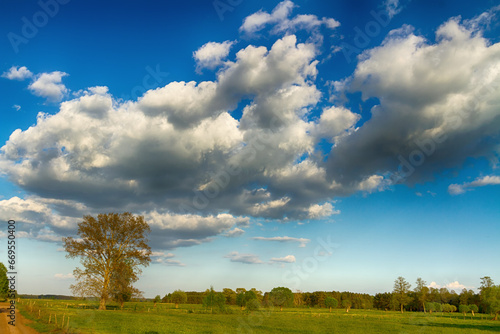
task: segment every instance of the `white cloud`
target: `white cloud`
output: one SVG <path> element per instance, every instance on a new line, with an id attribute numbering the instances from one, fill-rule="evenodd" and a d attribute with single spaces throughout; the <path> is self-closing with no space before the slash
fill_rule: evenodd
<path id="1" fill-rule="evenodd" d="M 163 264 L 169 266 L 176 266 L 183 267 L 186 265 L 185 264 L 177 260 L 172 259 L 176 256 L 172 253 L 167 253 L 155 251 L 151 253 L 152 262 L 154 263 Z"/>
<path id="2" fill-rule="evenodd" d="M 433 281 L 427 286 L 430 288 L 437 288 L 435 289 L 445 288 L 449 290 L 461 291 L 463 289 L 474 289 L 474 287 L 472 286 L 466 286 L 462 284 L 457 281 L 452 282 L 444 285 L 440 285 Z"/>
<path id="3" fill-rule="evenodd" d="M 259 264 L 263 263 L 259 258 L 257 255 L 251 254 L 241 254 L 236 251 L 234 251 L 229 254 L 225 256 L 225 258 L 229 258 L 231 262 L 238 262 L 248 264 Z"/>
<path id="4" fill-rule="evenodd" d="M 19 111 L 21 108 L 21 106 L 16 104 L 12 106 L 14 107 L 13 108 L 17 110 L 15 111 Z"/>
<path id="5" fill-rule="evenodd" d="M 263 29 L 268 25 L 274 25 L 273 32 L 276 33 L 288 33 L 303 29 L 310 31 L 323 25 L 324 25 L 329 29 L 334 29 L 341 25 L 340 23 L 332 18 L 326 18 L 320 19 L 315 15 L 298 15 L 290 19 L 291 12 L 296 6 L 292 1 L 286 0 L 279 3 L 274 9 L 271 14 L 261 10 L 258 12 L 246 17 L 240 29 L 241 32 L 248 34 L 254 34 Z"/>
<path id="6" fill-rule="evenodd" d="M 58 273 L 54 275 L 54 278 L 58 280 L 65 280 L 74 279 L 74 277 L 72 273 L 64 274 Z"/>
<path id="7" fill-rule="evenodd" d="M 238 237 L 244 234 L 246 232 L 242 229 L 238 228 L 235 228 L 225 233 L 224 236 L 232 238 L 234 237 Z"/>
<path id="8" fill-rule="evenodd" d="M 436 42 L 431 42 L 423 37 L 416 35 L 411 27 L 407 26 L 391 32 L 380 46 L 364 52 L 360 57 L 356 70 L 345 86 L 348 92 L 361 91 L 363 99 L 376 98 L 381 102 L 372 108 L 370 119 L 348 136 L 339 141 L 330 152 L 327 171 L 329 178 L 341 183 L 343 187 L 366 180 L 371 182 L 364 187 L 377 189 L 377 181 L 384 188 L 384 183 L 374 178 L 383 175 L 391 180 L 412 184 L 429 180 L 445 169 L 454 170 L 461 167 L 467 158 L 481 158 L 494 159 L 498 151 L 497 143 L 486 138 L 497 138 L 500 133 L 500 111 L 498 107 L 500 92 L 500 43 L 492 44 L 479 33 L 467 29 L 457 17 L 449 20 L 436 30 Z M 402 181 L 397 177 L 396 172 L 402 175 Z M 398 130 L 387 132 L 388 128 Z"/>
<path id="9" fill-rule="evenodd" d="M 26 66 L 19 67 L 15 66 L 12 66 L 8 71 L 3 73 L 1 76 L 10 80 L 17 80 L 21 81 L 32 77 L 33 73 L 32 72 L 28 70 Z"/>
<path id="10" fill-rule="evenodd" d="M 68 90 L 62 82 L 62 77 L 69 75 L 63 72 L 57 71 L 48 73 L 44 73 L 37 75 L 32 83 L 28 87 L 35 95 L 46 98 L 52 101 L 60 101 L 68 91 Z"/>
<path id="11" fill-rule="evenodd" d="M 308 212 L 308 218 L 313 219 L 317 219 L 330 216 L 336 214 L 340 214 L 340 210 L 334 210 L 334 208 L 332 204 L 327 202 L 322 205 L 318 204 L 314 204 L 309 207 Z"/>
<path id="12" fill-rule="evenodd" d="M 272 263 L 292 263 L 296 262 L 296 260 L 295 256 L 291 255 L 286 255 L 288 256 L 277 258 L 271 258 L 270 261 Z"/>
<path id="13" fill-rule="evenodd" d="M 299 243 L 299 247 L 306 247 L 307 243 L 309 243 L 311 239 L 301 238 L 297 238 L 285 236 L 281 237 L 254 237 L 251 239 L 256 240 L 266 241 L 281 242 L 297 242 Z"/>
<path id="14" fill-rule="evenodd" d="M 214 69 L 219 66 L 223 64 L 224 60 L 228 55 L 231 47 L 236 42 L 232 41 L 226 41 L 222 43 L 213 42 L 209 42 L 205 44 L 192 54 L 196 62 L 196 69 L 199 74 L 203 68 Z"/>
<path id="15" fill-rule="evenodd" d="M 465 193 L 467 191 L 471 190 L 471 188 L 481 187 L 491 185 L 500 185 L 500 176 L 484 176 L 477 179 L 471 182 L 467 182 L 462 184 L 451 184 L 448 188 L 449 194 L 453 195 L 457 195 Z"/>
<path id="16" fill-rule="evenodd" d="M 391 19 L 396 15 L 400 13 L 402 9 L 402 7 L 399 0 L 385 0 L 384 3 L 385 9 L 390 19 Z"/>

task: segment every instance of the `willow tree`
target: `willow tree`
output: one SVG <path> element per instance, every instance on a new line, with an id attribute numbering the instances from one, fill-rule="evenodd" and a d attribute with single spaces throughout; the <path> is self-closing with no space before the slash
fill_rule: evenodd
<path id="1" fill-rule="evenodd" d="M 150 227 L 144 220 L 144 216 L 135 216 L 128 212 L 119 214 L 115 213 L 100 214 L 95 218 L 89 215 L 84 217 L 83 221 L 78 224 L 78 238 L 63 238 L 64 246 L 67 253 L 66 258 L 79 258 L 83 268 L 76 268 L 73 273 L 77 282 L 69 287 L 75 295 L 92 296 L 100 299 L 99 310 L 106 309 L 106 302 L 117 289 L 131 288 L 130 283 L 136 281 L 141 271 L 140 266 L 148 266 L 150 261 L 151 249 L 148 245 L 147 235 L 150 231 Z"/>

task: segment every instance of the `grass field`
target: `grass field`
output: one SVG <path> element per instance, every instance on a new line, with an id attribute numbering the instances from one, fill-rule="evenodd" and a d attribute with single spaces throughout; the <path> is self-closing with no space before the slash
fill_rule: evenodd
<path id="1" fill-rule="evenodd" d="M 420 333 L 440 333 L 447 334 L 500 332 L 500 321 L 491 321 L 491 316 L 478 314 L 474 318 L 469 314 L 464 318 L 460 313 L 446 314 L 436 313 L 430 314 L 389 312 L 370 310 L 352 310 L 348 313 L 340 309 L 336 309 L 331 312 L 324 308 L 285 308 L 282 312 L 277 308 L 265 308 L 249 313 L 236 307 L 230 308 L 230 314 L 212 314 L 200 305 L 180 305 L 178 310 L 171 304 L 159 304 L 155 307 L 150 303 L 127 303 L 123 310 L 113 310 L 99 311 L 90 307 L 97 307 L 96 303 L 78 301 L 22 300 L 18 305 L 25 317 L 34 321 L 33 327 L 43 333 L 92 333 L 99 334 L 124 333 L 143 334 L 178 333 L 351 333 L 399 333 L 403 334 Z"/>

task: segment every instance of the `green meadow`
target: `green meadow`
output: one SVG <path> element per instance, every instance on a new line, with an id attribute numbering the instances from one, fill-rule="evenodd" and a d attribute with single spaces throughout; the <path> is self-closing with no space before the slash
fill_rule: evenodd
<path id="1" fill-rule="evenodd" d="M 281 312 L 278 307 L 264 308 L 252 312 L 248 312 L 237 307 L 229 307 L 227 313 L 220 314 L 214 313 L 200 305 L 180 305 L 177 310 L 173 304 L 159 303 L 155 306 L 152 302 L 128 302 L 121 311 L 116 305 L 111 304 L 108 310 L 102 311 L 97 310 L 98 302 L 39 300 L 21 300 L 18 306 L 24 316 L 33 321 L 31 326 L 42 333 L 57 333 L 112 334 L 116 333 L 145 334 L 182 333 L 351 333 L 399 333 L 403 334 L 420 333 L 442 333 L 447 334 L 500 332 L 500 321 L 492 321 L 490 315 L 476 314 L 473 318 L 469 313 L 465 317 L 460 313 L 437 313 L 407 312 L 403 314 L 392 311 L 362 310 L 351 309 L 348 313 L 343 309 L 333 309 L 331 313 L 327 308 L 285 308 Z"/>

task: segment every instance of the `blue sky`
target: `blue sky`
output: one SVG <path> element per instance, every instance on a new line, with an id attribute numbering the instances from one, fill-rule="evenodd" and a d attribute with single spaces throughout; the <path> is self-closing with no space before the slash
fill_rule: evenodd
<path id="1" fill-rule="evenodd" d="M 394 279 L 401 275 L 412 283 L 420 276 L 432 286 L 477 288 L 482 275 L 500 279 L 494 255 L 499 253 L 500 179 L 498 168 L 500 125 L 500 8 L 492 1 L 251 1 L 119 2 L 43 1 L 33 2 L 3 1 L 0 7 L 0 111 L 0 219 L 18 221 L 19 292 L 68 294 L 76 261 L 65 259 L 60 238 L 74 235 L 83 215 L 127 211 L 143 215 L 152 227 L 153 263 L 145 270 L 137 286 L 149 297 L 179 289 L 203 291 L 212 284 L 216 289 L 244 287 L 268 291 L 277 285 L 303 291 L 336 290 L 372 293 L 391 291 Z M 0 233 L 0 254 L 5 263 L 6 230 Z"/>

